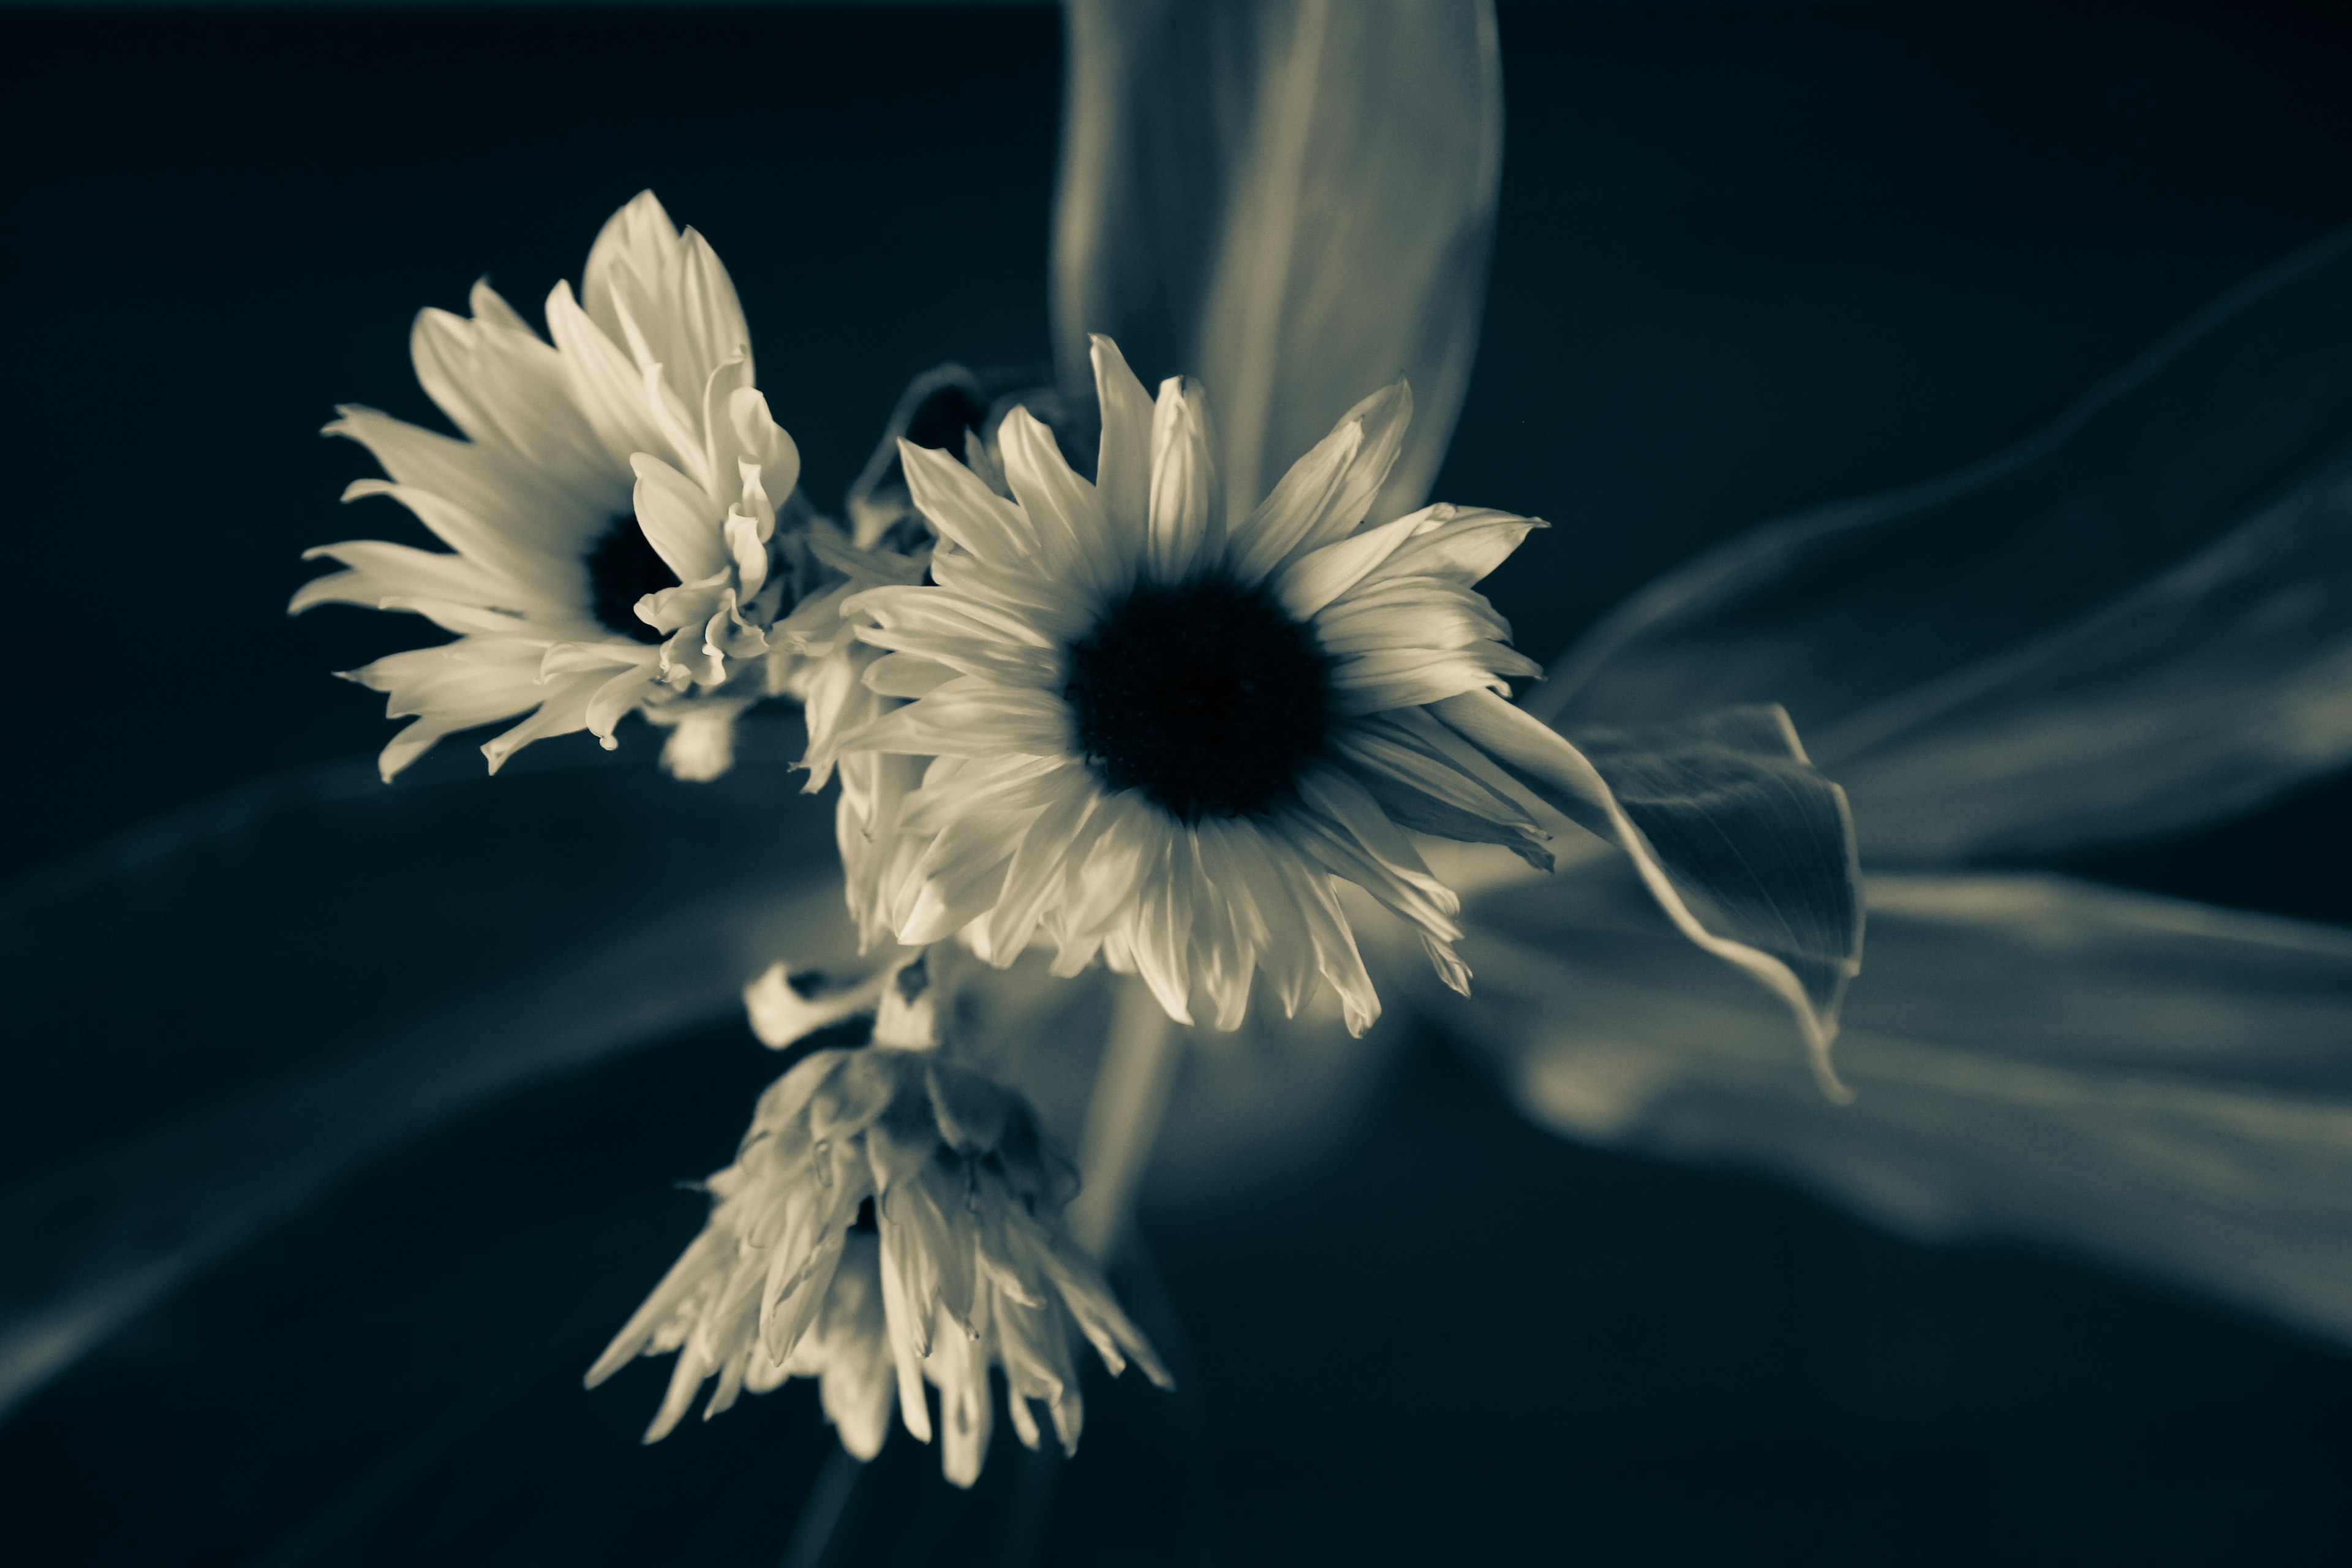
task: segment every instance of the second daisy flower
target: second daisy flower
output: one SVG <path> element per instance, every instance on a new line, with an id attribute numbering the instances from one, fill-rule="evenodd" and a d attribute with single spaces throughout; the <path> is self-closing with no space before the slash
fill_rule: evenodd
<path id="1" fill-rule="evenodd" d="M 1094 339 L 1103 427 L 1097 481 L 1074 472 L 1045 426 L 1020 408 L 1005 416 L 986 476 L 940 452 L 907 445 L 902 455 L 914 501 L 942 536 L 928 584 L 877 587 L 846 601 L 863 638 L 887 652 L 866 674 L 872 691 L 900 705 L 845 733 L 816 734 L 813 763 L 859 751 L 932 758 L 898 816 L 903 844 L 875 899 L 885 925 L 909 945 L 961 934 L 984 958 L 1006 963 L 1042 934 L 1069 973 L 1098 957 L 1145 980 L 1172 1018 L 1237 1027 L 1259 969 L 1287 1012 L 1327 984 L 1359 1033 L 1380 1010 L 1334 883 L 1351 880 L 1414 925 L 1442 976 L 1459 988 L 1468 974 L 1453 951 L 1458 900 L 1425 867 L 1404 829 L 1500 844 L 1548 864 L 1536 822 L 1498 769 L 1423 709 L 1444 699 L 1538 673 L 1475 585 L 1540 523 L 1502 512 L 1437 505 L 1373 526 L 1365 515 L 1397 455 L 1411 410 L 1402 381 L 1363 400 L 1250 511 L 1229 521 L 1213 459 L 1207 405 L 1198 384 L 1170 378 L 1154 404 L 1108 339 Z"/>

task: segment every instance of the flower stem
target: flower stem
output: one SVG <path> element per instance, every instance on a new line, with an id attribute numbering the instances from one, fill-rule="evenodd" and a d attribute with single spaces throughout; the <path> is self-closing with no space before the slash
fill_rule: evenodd
<path id="1" fill-rule="evenodd" d="M 1107 1260 L 1125 1225 L 1154 1142 L 1178 1055 L 1176 1027 L 1146 986 L 1129 978 L 1118 983 L 1108 1043 L 1088 1108 L 1080 1157 L 1083 1187 L 1066 1215 L 1071 1236 L 1098 1259 Z"/>

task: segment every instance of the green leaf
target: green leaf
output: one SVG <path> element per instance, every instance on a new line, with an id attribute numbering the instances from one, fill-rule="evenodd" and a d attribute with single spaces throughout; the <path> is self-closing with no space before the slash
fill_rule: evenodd
<path id="1" fill-rule="evenodd" d="M 1074 0 L 1068 10 L 1068 85 L 1051 292 L 1063 387 L 1090 389 L 1087 333 L 1108 332 L 1145 378 L 1195 374 L 1210 390 L 1229 505 L 1241 515 L 1362 396 L 1404 374 L 1418 410 L 1414 431 L 1370 514 L 1375 523 L 1405 514 L 1423 500 L 1453 432 L 1479 333 L 1500 173 L 1502 77 L 1488 0 Z"/>

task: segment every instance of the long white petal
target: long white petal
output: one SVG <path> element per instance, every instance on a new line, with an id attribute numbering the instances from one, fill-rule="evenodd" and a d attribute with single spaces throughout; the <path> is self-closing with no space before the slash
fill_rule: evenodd
<path id="1" fill-rule="evenodd" d="M 528 331 L 430 309 L 418 314 L 411 335 L 412 358 L 421 386 L 473 441 L 507 454 L 543 479 L 589 504 L 608 494 L 614 466 L 610 453 L 602 449 L 562 357 Z M 532 527 L 535 520 L 519 518 L 520 526 Z"/>
<path id="2" fill-rule="evenodd" d="M 945 538 L 983 563 L 1003 564 L 1030 562 L 1040 548 L 1035 531 L 1020 508 L 993 493 L 971 470 L 943 453 L 901 440 L 901 460 L 914 503 Z"/>
<path id="3" fill-rule="evenodd" d="M 288 609 L 293 615 L 324 602 L 373 605 L 394 596 L 445 599 L 487 606 L 505 604 L 515 616 L 526 608 L 554 607 L 541 589 L 525 589 L 467 557 L 377 541 L 355 541 L 313 547 L 303 552 L 303 559 L 332 558 L 352 570 L 313 579 L 296 592 Z"/>
<path id="4" fill-rule="evenodd" d="M 701 236 L 690 227 L 680 234 L 652 191 L 645 191 L 616 212 L 597 235 L 582 277 L 582 303 L 589 318 L 614 342 L 628 342 L 633 327 L 651 362 L 661 363 L 676 391 L 698 399 L 710 372 L 731 356 L 750 357 L 750 339 L 740 305 L 724 267 Z"/>
<path id="5" fill-rule="evenodd" d="M 1029 571 L 1050 581 L 1067 583 L 1098 595 L 1112 591 L 1131 568 L 1115 553 L 1116 540 L 1109 529 L 1094 486 L 1075 473 L 1062 456 L 1050 430 L 1022 407 L 1008 412 L 999 429 L 1000 450 L 1006 479 L 1028 521 L 1037 551 Z"/>
<path id="6" fill-rule="evenodd" d="M 347 502 L 379 495 L 391 497 L 406 508 L 437 537 L 464 556 L 550 603 L 559 602 L 583 582 L 577 558 L 562 542 L 516 533 L 473 515 L 441 495 L 416 487 L 379 479 L 358 479 L 347 486 L 341 499 Z"/>
<path id="7" fill-rule="evenodd" d="M 1124 535 L 1123 548 L 1133 552 L 1145 533 L 1151 485 L 1153 404 L 1115 343 L 1098 333 L 1090 339 L 1090 353 L 1102 428 L 1096 482 L 1110 529 Z"/>
<path id="8" fill-rule="evenodd" d="M 1149 499 L 1147 565 L 1153 579 L 1164 583 L 1181 583 L 1218 552 L 1223 537 L 1222 500 L 1207 395 L 1199 383 L 1171 376 L 1160 386 L 1150 429 L 1151 468 Z"/>
<path id="9" fill-rule="evenodd" d="M 1292 465 L 1265 500 L 1234 528 L 1230 553 L 1237 576 L 1254 584 L 1302 555 L 1347 537 L 1367 520 L 1371 502 L 1395 460 L 1411 419 L 1412 396 L 1402 381 L 1361 399 L 1316 447 Z"/>
<path id="10" fill-rule="evenodd" d="M 839 740 L 843 750 L 870 750 L 930 756 L 1059 755 L 1067 748 L 1069 734 L 1067 709 L 1059 697 L 1041 691 L 997 686 L 975 677 L 961 677 L 926 697 L 887 714 Z"/>
<path id="11" fill-rule="evenodd" d="M 635 478 L 634 499 L 635 514 L 649 544 L 683 583 L 689 584 L 727 571 L 733 564 L 719 529 L 719 520 L 707 493 L 671 466 L 648 454 L 638 453 L 631 460 Z"/>

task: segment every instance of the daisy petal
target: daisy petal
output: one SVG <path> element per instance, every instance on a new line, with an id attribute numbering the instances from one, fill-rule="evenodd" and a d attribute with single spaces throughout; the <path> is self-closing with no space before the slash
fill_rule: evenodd
<path id="1" fill-rule="evenodd" d="M 489 284 L 486 277 L 478 279 L 469 291 L 468 304 L 471 314 L 479 321 L 530 335 L 532 328 Z"/>
<path id="2" fill-rule="evenodd" d="M 1097 936 L 1121 910 L 1157 858 L 1169 830 L 1166 819 L 1130 792 L 1108 797 L 1088 821 L 1087 837 L 1092 840 L 1084 862 L 1076 865 L 1064 896 L 1063 924 L 1071 936 Z"/>
<path id="3" fill-rule="evenodd" d="M 559 354 L 530 332 L 434 310 L 420 312 L 412 330 L 411 358 L 421 386 L 458 428 L 478 443 L 502 449 L 530 468 L 557 478 L 582 493 L 593 492 L 596 476 L 607 468 L 593 432 L 568 390 L 566 366 Z"/>
<path id="4" fill-rule="evenodd" d="M 1444 941 L 1459 940 L 1461 931 L 1454 918 L 1460 910 L 1460 900 L 1430 872 L 1403 834 L 1390 821 L 1362 786 L 1338 769 L 1316 769 L 1301 776 L 1300 795 L 1310 808 L 1304 820 L 1317 831 L 1304 845 L 1311 854 L 1387 904 L 1391 910 Z"/>
<path id="5" fill-rule="evenodd" d="M 651 694 L 658 679 L 656 668 L 649 663 L 615 674 L 596 689 L 584 712 L 585 726 L 600 739 L 605 750 L 614 749 L 614 731 L 619 721 Z"/>
<path id="6" fill-rule="evenodd" d="M 707 493 L 674 468 L 649 454 L 638 453 L 630 459 L 636 480 L 634 492 L 635 512 L 649 544 L 684 584 L 726 573 L 733 563 Z"/>
<path id="7" fill-rule="evenodd" d="M 1401 641 L 1422 646 L 1462 647 L 1483 642 L 1504 642 L 1509 638 L 1510 627 L 1476 590 L 1429 577 L 1414 577 L 1351 591 L 1315 618 L 1318 640 L 1329 654 L 1356 653 L 1397 647 Z"/>
<path id="8" fill-rule="evenodd" d="M 574 547 L 584 545 L 595 528 L 627 506 L 626 485 L 618 475 L 600 468 L 593 472 L 537 468 L 503 447 L 454 439 L 360 405 L 343 405 L 321 433 L 360 441 L 394 480 L 440 494 L 478 517 L 526 531 L 556 531 Z"/>
<path id="9" fill-rule="evenodd" d="M 993 962 L 999 968 L 1010 964 L 1028 944 L 1048 903 L 1058 891 L 1067 858 L 1100 799 L 1081 768 L 1072 766 L 1054 776 L 1055 795 L 1024 835 L 1009 866 L 1000 900 L 988 918 L 987 937 Z"/>
<path id="10" fill-rule="evenodd" d="M 1360 401 L 1324 439 L 1291 467 L 1266 499 L 1235 531 L 1230 561 L 1243 583 L 1259 582 L 1294 557 L 1349 535 L 1361 521 L 1400 452 L 1412 411 L 1411 391 L 1401 380 Z"/>
<path id="11" fill-rule="evenodd" d="M 1301 555 L 1275 574 L 1271 585 L 1278 601 L 1297 620 L 1310 620 L 1335 600 L 1349 591 L 1416 533 L 1431 526 L 1426 517 L 1418 514 L 1362 531 Z"/>
<path id="12" fill-rule="evenodd" d="M 1011 754 L 972 760 L 936 758 L 919 792 L 906 803 L 901 824 L 913 833 L 944 833 L 960 816 L 982 814 L 1017 816 L 1036 812 L 1062 796 L 1064 782 L 1075 765 L 1058 757 Z"/>
<path id="13" fill-rule="evenodd" d="M 1540 871 L 1552 870 L 1553 858 L 1545 846 L 1547 837 L 1523 805 L 1431 744 L 1425 737 L 1395 721 L 1404 716 L 1427 721 L 1420 710 L 1408 710 L 1400 715 L 1385 715 L 1345 725 L 1332 737 L 1332 749 L 1350 764 L 1358 779 L 1398 827 L 1460 841 L 1505 845 Z"/>
<path id="14" fill-rule="evenodd" d="M 1216 932 L 1200 955 L 1200 983 L 1214 1005 L 1213 1026 L 1228 1034 L 1239 1028 L 1245 1016 L 1251 981 L 1259 955 L 1269 946 L 1269 931 L 1246 879 L 1235 862 L 1235 852 L 1224 824 L 1206 818 L 1193 826 L 1192 839 L 1204 881 L 1202 907 L 1221 918 L 1223 929 Z"/>
<path id="15" fill-rule="evenodd" d="M 919 700 L 880 717 L 840 740 L 840 748 L 931 756 L 1060 755 L 1068 748 L 1067 708 L 1059 698 L 1045 692 L 1000 687 L 973 677 L 961 677 Z"/>
<path id="16" fill-rule="evenodd" d="M 1467 587 L 1484 579 L 1518 547 L 1529 531 L 1549 526 L 1542 521 L 1487 509 L 1468 509 L 1440 503 L 1413 515 L 1426 521 L 1411 542 L 1368 576 L 1366 588 L 1390 577 L 1413 575 L 1438 577 Z"/>
<path id="17" fill-rule="evenodd" d="M 545 308 L 550 334 L 562 355 L 573 396 L 608 454 L 619 460 L 639 451 L 679 458 L 645 402 L 642 375 L 625 350 L 582 310 L 566 282 L 559 281 L 550 292 Z"/>
<path id="18" fill-rule="evenodd" d="M 1050 430 L 1023 407 L 1009 411 L 999 427 L 999 451 L 1008 485 L 1029 521 L 1038 552 L 1037 567 L 1047 578 L 1068 582 L 1100 595 L 1109 592 L 1132 571 L 1131 563 L 1117 555 L 1100 500 L 1093 486 L 1075 473 L 1061 454 Z"/>
<path id="19" fill-rule="evenodd" d="M 1188 1026 L 1192 1021 L 1188 1003 L 1191 987 L 1190 953 L 1192 933 L 1194 862 L 1187 833 L 1169 832 L 1146 870 L 1132 936 L 1132 949 L 1139 973 L 1171 1020 Z"/>
<path id="20" fill-rule="evenodd" d="M 1151 400 L 1111 339 L 1097 334 L 1089 342 L 1102 424 L 1097 485 L 1108 522 L 1131 551 L 1145 533 L 1150 503 L 1154 413 Z"/>
<path id="21" fill-rule="evenodd" d="M 1541 668 L 1504 645 L 1488 643 L 1464 648 L 1391 648 L 1346 657 L 1336 662 L 1332 674 L 1334 708 L 1340 713 L 1353 715 L 1428 705 L 1466 692 L 1507 690 L 1506 677 L 1539 674 Z"/>
<path id="22" fill-rule="evenodd" d="M 1280 882 L 1302 924 L 1318 973 L 1339 998 L 1344 1024 L 1351 1035 L 1361 1037 L 1378 1018 L 1381 1008 L 1343 910 L 1337 900 L 1328 872 L 1307 861 L 1296 848 L 1285 843 L 1281 851 L 1268 855 L 1265 863 Z"/>
<path id="23" fill-rule="evenodd" d="M 899 653 L 889 653 L 876 661 L 866 668 L 863 681 L 866 689 L 880 696 L 900 700 L 911 700 L 926 696 L 965 672 L 929 659 Z"/>
<path id="24" fill-rule="evenodd" d="M 1161 384 L 1151 423 L 1151 472 L 1149 500 L 1147 565 L 1152 577 L 1161 583 L 1181 582 L 1222 547 L 1222 505 L 1206 395 L 1197 382 L 1173 376 Z"/>
<path id="25" fill-rule="evenodd" d="M 314 547 L 304 552 L 302 559 L 331 558 L 350 569 L 313 579 L 299 589 L 288 606 L 289 616 L 327 602 L 375 606 L 393 597 L 445 599 L 478 605 L 493 604 L 506 596 L 520 605 L 539 597 L 523 592 L 478 563 L 457 554 L 425 551 L 386 542 L 354 541 Z"/>
<path id="26" fill-rule="evenodd" d="M 702 237 L 690 227 L 681 234 L 650 190 L 640 193 L 609 219 L 597 237 L 582 276 L 582 301 L 588 318 L 616 343 L 640 338 L 646 360 L 664 364 L 675 387 L 699 393 L 712 370 L 730 357 L 750 358 L 750 338 L 740 303 L 725 268 Z"/>
<path id="27" fill-rule="evenodd" d="M 1034 530 L 1020 508 L 992 492 L 976 474 L 944 453 L 900 440 L 901 461 L 915 506 L 944 537 L 980 561 L 1010 564 L 1029 561 L 1038 550 Z"/>
<path id="28" fill-rule="evenodd" d="M 889 585 L 868 589 L 847 599 L 842 606 L 844 615 L 870 616 L 890 637 L 866 639 L 879 646 L 922 651 L 928 636 L 940 635 L 960 638 L 982 638 L 1010 643 L 1040 651 L 1049 648 L 1052 641 L 1031 626 L 1024 618 L 992 604 L 939 587 Z"/>
<path id="29" fill-rule="evenodd" d="M 540 709 L 525 721 L 494 738 L 481 748 L 493 774 L 516 750 L 533 741 L 586 728 L 590 702 L 605 682 L 594 679 L 577 678 L 551 686 Z"/>
<path id="30" fill-rule="evenodd" d="M 419 488 L 380 479 L 359 479 L 347 486 L 341 499 L 345 503 L 373 496 L 388 496 L 401 503 L 443 542 L 477 563 L 525 589 L 550 597 L 568 597 L 577 594 L 577 560 L 488 523 L 443 497 Z"/>

